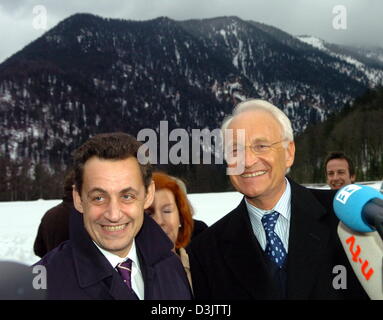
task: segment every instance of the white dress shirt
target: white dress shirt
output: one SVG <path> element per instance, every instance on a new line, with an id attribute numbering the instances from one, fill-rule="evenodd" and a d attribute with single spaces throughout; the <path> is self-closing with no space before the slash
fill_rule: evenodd
<path id="1" fill-rule="evenodd" d="M 117 273 L 118 272 L 116 268 L 118 264 L 123 262 L 127 260 L 128 258 L 132 260 L 131 281 L 132 288 L 140 300 L 144 300 L 144 283 L 137 254 L 135 243 L 135 239 L 133 239 L 132 245 L 130 251 L 126 257 L 122 258 L 112 253 L 101 248 L 93 241 L 96 246 L 110 263 Z"/>
<path id="2" fill-rule="evenodd" d="M 279 216 L 275 226 L 274 230 L 281 240 L 287 253 L 288 251 L 289 230 L 290 226 L 291 206 L 291 189 L 290 184 L 285 177 L 286 183 L 286 188 L 282 196 L 277 203 L 273 209 L 269 210 L 264 210 L 260 209 L 249 203 L 245 197 L 247 208 L 253 231 L 263 250 L 265 250 L 266 246 L 266 236 L 264 228 L 261 220 L 264 215 L 276 211 L 279 213 Z"/>

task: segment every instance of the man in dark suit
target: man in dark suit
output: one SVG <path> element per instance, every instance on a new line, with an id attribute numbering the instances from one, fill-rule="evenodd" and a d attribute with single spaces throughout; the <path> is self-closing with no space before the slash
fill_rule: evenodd
<path id="1" fill-rule="evenodd" d="M 336 232 L 338 222 L 332 208 L 333 191 L 306 189 L 285 176 L 294 161 L 295 148 L 291 123 L 284 113 L 268 102 L 261 100 L 251 100 L 240 104 L 234 110 L 233 115 L 224 120 L 222 130 L 232 129 L 232 135 L 225 135 L 225 146 L 229 146 L 227 155 L 228 171 L 232 185 L 245 196 L 239 206 L 205 231 L 191 242 L 188 250 L 190 262 L 195 299 L 326 299 L 363 299 L 367 297 L 355 276 L 339 241 Z M 343 274 L 338 274 L 338 266 L 343 266 Z M 345 283 L 338 285 L 341 277 L 346 277 Z"/>
<path id="2" fill-rule="evenodd" d="M 34 244 L 34 253 L 41 258 L 48 252 L 55 248 L 63 242 L 69 239 L 69 217 L 74 208 L 72 192 L 73 191 L 74 177 L 72 169 L 65 177 L 64 186 L 64 195 L 61 203 L 50 209 L 45 213 L 41 220 Z"/>
<path id="3" fill-rule="evenodd" d="M 45 265 L 47 272 L 47 299 L 191 299 L 191 293 L 186 274 L 178 257 L 172 252 L 173 244 L 157 224 L 144 214 L 144 210 L 150 206 L 153 200 L 155 188 L 151 176 L 151 165 L 137 162 L 141 144 L 132 136 L 122 133 L 95 135 L 74 152 L 75 187 L 73 191 L 74 205 L 77 211 L 71 213 L 69 225 L 69 240 L 64 242 L 44 256 L 36 265 Z"/>

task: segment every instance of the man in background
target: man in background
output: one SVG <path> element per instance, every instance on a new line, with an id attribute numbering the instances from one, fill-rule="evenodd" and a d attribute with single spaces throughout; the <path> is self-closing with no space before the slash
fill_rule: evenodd
<path id="1" fill-rule="evenodd" d="M 329 185 L 332 190 L 337 190 L 347 185 L 355 182 L 356 178 L 354 166 L 350 158 L 342 152 L 336 151 L 338 152 L 331 152 L 327 157 L 325 161 L 325 168 L 327 184 Z"/>
<path id="2" fill-rule="evenodd" d="M 74 172 L 70 171 L 65 177 L 64 186 L 64 195 L 61 203 L 47 211 L 42 218 L 38 230 L 34 245 L 34 253 L 41 258 L 47 253 L 55 248 L 63 242 L 69 239 L 69 217 L 74 207 L 72 194 L 74 182 Z"/>

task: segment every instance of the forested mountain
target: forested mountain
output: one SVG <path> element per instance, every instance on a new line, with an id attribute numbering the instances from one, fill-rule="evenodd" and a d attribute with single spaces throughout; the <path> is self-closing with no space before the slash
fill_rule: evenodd
<path id="1" fill-rule="evenodd" d="M 182 128 L 190 133 L 192 129 L 218 129 L 222 120 L 238 102 L 250 97 L 266 99 L 284 110 L 291 119 L 296 133 L 302 132 L 311 124 L 324 121 L 331 113 L 339 111 L 368 88 L 382 83 L 383 65 L 370 62 L 380 56 L 359 50 L 354 56 L 355 61 L 359 55 L 358 64 L 330 52 L 314 46 L 301 38 L 290 35 L 276 28 L 252 21 L 245 21 L 237 17 L 222 17 L 209 19 L 178 21 L 163 17 L 148 21 L 137 21 L 109 19 L 87 14 L 76 14 L 66 19 L 2 63 L 0 69 L 0 173 L 5 179 L 0 191 L 0 200 L 58 196 L 54 188 L 44 189 L 41 184 L 59 186 L 73 150 L 90 136 L 100 132 L 123 131 L 135 135 L 143 128 L 150 128 L 159 133 L 160 121 L 168 120 L 169 129 Z M 188 178 L 191 191 L 215 191 L 228 189 L 223 166 L 186 166 L 170 167 L 171 172 Z"/>

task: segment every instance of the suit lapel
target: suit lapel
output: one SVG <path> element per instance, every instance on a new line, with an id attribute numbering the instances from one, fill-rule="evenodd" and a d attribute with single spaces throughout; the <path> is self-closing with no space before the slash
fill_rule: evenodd
<path id="1" fill-rule="evenodd" d="M 153 267 L 149 265 L 146 264 L 142 256 L 141 252 L 137 249 L 138 260 L 139 258 L 141 271 L 143 277 L 144 283 L 144 298 L 145 300 L 149 300 L 153 299 L 154 295 L 154 290 L 153 285 L 154 287 L 154 282 L 155 272 Z"/>
<path id="2" fill-rule="evenodd" d="M 124 282 L 123 283 L 121 276 L 117 273 L 119 272 L 115 272 L 115 274 L 113 274 L 112 280 L 109 292 L 113 299 L 118 300 L 136 300 L 136 298 L 128 288 Z"/>
<path id="3" fill-rule="evenodd" d="M 226 266 L 230 269 L 241 287 L 254 299 L 269 299 L 273 297 L 275 290 L 269 277 L 267 272 L 267 268 L 264 260 L 262 250 L 253 232 L 244 199 L 243 199 L 239 206 L 232 212 L 232 218 L 225 228 L 227 229 L 222 232 L 221 245 Z"/>
<path id="4" fill-rule="evenodd" d="M 133 297 L 124 283 L 121 277 L 101 252 L 97 248 L 94 244 L 84 228 L 81 214 L 74 210 L 70 216 L 70 238 L 73 243 L 73 259 L 80 287 L 93 299 L 124 299 L 132 299 Z"/>
<path id="5" fill-rule="evenodd" d="M 323 222 L 326 212 L 323 207 L 312 194 L 310 191 L 289 180 L 292 188 L 291 209 L 291 217 L 289 237 L 289 245 L 287 265 L 288 278 L 287 281 L 287 295 L 289 299 L 308 299 L 317 278 L 316 274 L 319 272 L 320 268 L 321 257 L 329 238 L 329 230 Z"/>

